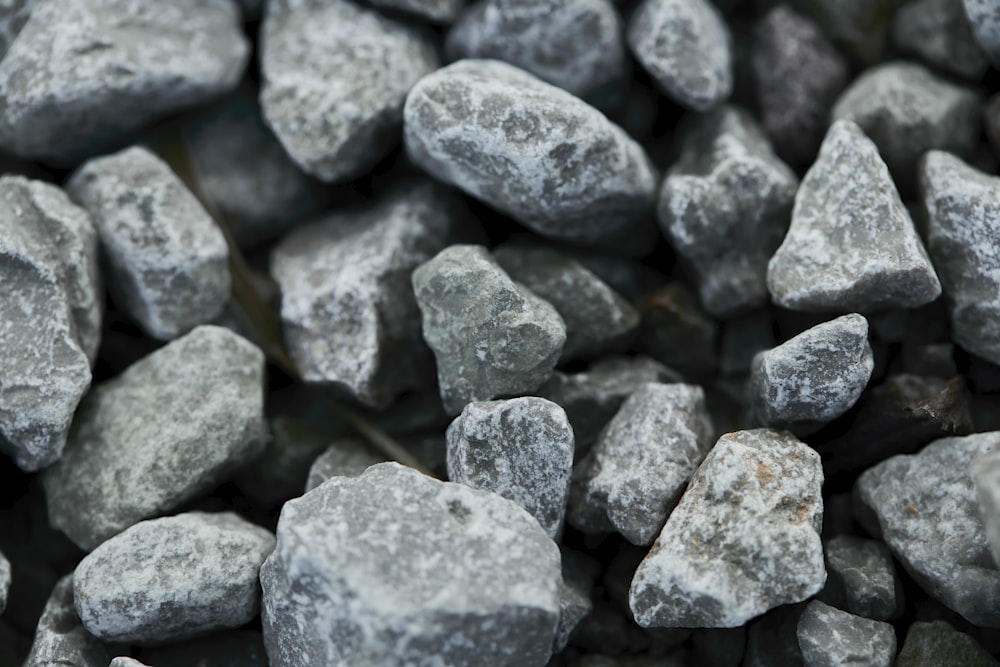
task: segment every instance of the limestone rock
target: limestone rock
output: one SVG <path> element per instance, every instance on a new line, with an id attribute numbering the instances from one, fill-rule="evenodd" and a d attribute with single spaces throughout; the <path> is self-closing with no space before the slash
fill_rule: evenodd
<path id="1" fill-rule="evenodd" d="M 890 624 L 857 616 L 814 600 L 806 608 L 799 620 L 797 635 L 805 667 L 892 667 L 896 651 L 896 639 L 894 629 Z"/>
<path id="2" fill-rule="evenodd" d="M 314 462 L 310 468 L 304 492 L 308 492 L 320 485 L 331 478 L 341 476 L 354 477 L 363 473 L 367 468 L 385 460 L 372 453 L 362 440 L 353 438 L 341 438 L 333 442 Z"/>
<path id="3" fill-rule="evenodd" d="M 58 581 L 43 609 L 36 629 L 31 651 L 25 663 L 25 667 L 46 667 L 60 665 L 69 665 L 73 667 L 107 667 L 110 657 L 104 644 L 87 632 L 81 623 L 74 606 L 73 575 L 67 575 Z"/>

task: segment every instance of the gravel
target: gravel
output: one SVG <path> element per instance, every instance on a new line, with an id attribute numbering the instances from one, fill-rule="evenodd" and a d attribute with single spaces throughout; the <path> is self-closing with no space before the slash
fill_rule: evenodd
<path id="1" fill-rule="evenodd" d="M 887 623 L 860 617 L 829 606 L 814 600 L 808 605 L 800 618 L 797 630 L 798 643 L 802 652 L 804 667 L 892 667 L 896 651 L 896 638 L 892 626 Z"/>
<path id="2" fill-rule="evenodd" d="M 848 535 L 837 535 L 824 543 L 828 577 L 826 587 L 819 595 L 819 599 L 830 605 L 864 618 L 886 621 L 898 616 L 903 607 L 903 586 L 896 574 L 891 554 L 884 543 Z"/>

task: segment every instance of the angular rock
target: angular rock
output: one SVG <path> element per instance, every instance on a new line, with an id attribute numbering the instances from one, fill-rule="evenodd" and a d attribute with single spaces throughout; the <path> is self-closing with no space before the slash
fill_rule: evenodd
<path id="1" fill-rule="evenodd" d="M 672 167 L 660 189 L 657 209 L 660 226 L 678 253 L 692 264 L 698 278 L 701 303 L 710 314 L 719 317 L 731 316 L 769 302 L 766 278 L 768 261 L 785 236 L 798 183 L 797 177 L 773 152 L 767 139 L 749 114 L 727 105 L 704 119 L 686 139 L 680 159 Z"/>
<path id="2" fill-rule="evenodd" d="M 704 378 L 712 373 L 717 365 L 716 346 L 718 327 L 715 321 L 703 313 L 699 306 L 697 297 L 678 282 L 673 282 L 641 298 L 638 305 L 642 318 L 640 332 L 635 346 L 643 353 L 688 377 Z"/>
<path id="3" fill-rule="evenodd" d="M 78 411 L 68 446 L 59 462 L 44 473 L 43 478 L 50 522 L 86 551 L 139 521 L 161 515 L 214 486 L 263 450 L 266 434 L 263 416 L 264 356 L 257 347 L 228 330 L 212 326 L 202 326 L 135 363 L 118 376 L 92 389 Z"/>
<path id="4" fill-rule="evenodd" d="M 638 567 L 630 589 L 629 602 L 636 621 L 643 627 L 736 627 L 774 607 L 806 600 L 821 589 L 826 578 L 820 534 L 822 519 L 822 469 L 818 454 L 789 434 L 763 429 L 724 434 L 703 461 L 646 559 Z"/>
<path id="5" fill-rule="evenodd" d="M 347 0 L 279 0 L 270 3 L 261 31 L 261 105 L 265 119 L 292 159 L 306 172 L 324 181 L 345 181 L 368 171 L 398 143 L 404 100 L 416 82 L 440 65 L 430 36 L 385 17 L 377 12 Z"/>
<path id="6" fill-rule="evenodd" d="M 355 477 L 360 475 L 369 467 L 386 460 L 373 454 L 363 440 L 352 438 L 342 438 L 333 442 L 314 462 L 310 468 L 304 491 L 305 494 L 335 476 Z"/>
<path id="7" fill-rule="evenodd" d="M 113 279 L 108 281 L 112 294 L 148 335 L 161 340 L 172 340 L 197 326 L 211 321 L 221 313 L 230 296 L 229 252 L 224 236 L 213 220 L 167 164 L 145 148 L 133 147 L 114 154 L 89 161 L 73 175 L 67 185 L 69 195 L 90 212 L 97 230 L 103 254 L 107 259 Z"/>
<path id="8" fill-rule="evenodd" d="M 463 60 L 422 79 L 411 91 L 404 110 L 404 137 L 409 158 L 437 179 L 452 184 L 544 236 L 589 242 L 627 227 L 653 209 L 657 172 L 640 145 L 598 111 L 570 94 L 505 63 L 489 60 Z"/>
<path id="9" fill-rule="evenodd" d="M 816 161 L 804 177 L 796 195 L 791 224 L 787 235 L 768 265 L 767 285 L 776 304 L 793 310 L 870 312 L 890 308 L 911 308 L 931 302 L 941 294 L 941 286 L 908 212 L 874 143 L 851 121 L 836 121 L 830 128 Z"/>
<path id="10" fill-rule="evenodd" d="M 985 454 L 974 461 L 972 471 L 977 493 L 978 504 L 986 535 L 993 557 L 994 563 L 1000 565 L 1000 449 Z"/>
<path id="11" fill-rule="evenodd" d="M 165 4 L 135 3 L 128 0 L 37 0 L 31 9 L 30 15 L 0 63 L 0 147 L 21 157 L 66 163 L 76 161 L 160 117 L 203 102 L 234 88 L 242 75 L 251 51 L 240 26 L 240 11 L 232 0 L 182 0 Z"/>
<path id="12" fill-rule="evenodd" d="M 25 663 L 26 667 L 45 667 L 59 665 L 69 665 L 73 667 L 107 667 L 110 657 L 104 644 L 87 632 L 80 620 L 74 607 L 73 575 L 67 575 L 58 581 L 46 603 L 37 625 L 31 651 Z"/>
<path id="13" fill-rule="evenodd" d="M 876 62 L 883 56 L 887 43 L 888 30 L 894 11 L 904 0 L 797 0 L 797 4 L 816 21 L 839 47 L 854 59 L 866 63 Z"/>
<path id="14" fill-rule="evenodd" d="M 557 547 L 528 513 L 507 499 L 458 484 L 443 483 L 392 462 L 374 466 L 357 478 L 337 477 L 284 506 L 279 524 L 277 548 L 262 566 L 264 639 L 272 667 L 338 664 L 472 665 L 541 667 L 548 662 L 559 616 L 560 561 Z"/>
<path id="15" fill-rule="evenodd" d="M 963 0 L 964 9 L 976 43 L 994 67 L 1000 67 L 1000 16 L 993 0 Z"/>
<path id="16" fill-rule="evenodd" d="M 6 606 L 11 580 L 11 570 L 10 563 L 0 551 L 0 614 L 2 614 Z"/>
<path id="17" fill-rule="evenodd" d="M 574 473 L 569 516 L 571 524 L 585 532 L 617 531 L 633 544 L 648 545 L 654 541 L 680 498 L 690 478 L 711 447 L 713 430 L 711 419 L 705 407 L 703 389 L 694 385 L 649 383 L 641 386 L 627 399 L 602 433 L 596 445 L 578 465 Z"/>
<path id="18" fill-rule="evenodd" d="M 947 664 L 961 665 L 965 667 L 997 667 L 1000 663 L 995 659 L 969 635 L 955 630 L 947 621 L 915 622 L 910 626 L 901 650 L 896 659 L 895 667 L 934 667 Z"/>
<path id="19" fill-rule="evenodd" d="M 887 623 L 857 616 L 816 601 L 808 605 L 800 618 L 797 630 L 798 643 L 801 650 L 805 667 L 892 667 L 896 651 L 896 639 L 893 627 Z"/>
<path id="20" fill-rule="evenodd" d="M 381 9 L 397 10 L 407 12 L 435 22 L 444 23 L 450 23 L 457 18 L 466 0 L 369 0 L 370 4 Z"/>
<path id="21" fill-rule="evenodd" d="M 551 305 L 508 277 L 484 247 L 454 244 L 412 272 L 412 280 L 417 302 L 421 312 L 423 336 L 435 354 L 441 395 L 446 412 L 455 416 L 469 402 L 487 400 L 506 395 L 531 392 L 547 381 L 566 341 L 565 323 Z"/>
<path id="22" fill-rule="evenodd" d="M 952 74 L 970 79 L 978 79 L 987 71 L 988 63 L 973 39 L 973 33 L 963 7 L 963 0 L 910 0 L 897 11 L 893 20 L 893 40 L 900 50 L 915 55 L 928 64 Z"/>
<path id="23" fill-rule="evenodd" d="M 828 578 L 826 586 L 818 598 L 828 604 L 861 617 L 883 621 L 895 618 L 903 609 L 903 587 L 896 574 L 891 554 L 883 543 L 847 535 L 839 535 L 826 541 L 825 546 Z"/>
<path id="24" fill-rule="evenodd" d="M 721 13 L 707 0 L 643 0 L 629 20 L 626 37 L 633 54 L 666 94 L 680 104 L 700 112 L 705 112 L 729 97 L 733 88 L 731 37 Z"/>

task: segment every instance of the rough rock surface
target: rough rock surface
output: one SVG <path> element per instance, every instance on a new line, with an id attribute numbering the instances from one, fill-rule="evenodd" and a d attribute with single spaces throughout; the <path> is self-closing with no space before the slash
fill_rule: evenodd
<path id="1" fill-rule="evenodd" d="M 46 603 L 38 622 L 31 651 L 25 663 L 26 667 L 51 667 L 66 665 L 74 667 L 107 667 L 110 657 L 106 648 L 101 642 L 87 632 L 81 623 L 74 606 L 73 575 L 67 575 L 59 580 Z"/>
<path id="2" fill-rule="evenodd" d="M 368 0 L 371 4 L 381 9 L 398 10 L 414 14 L 435 22 L 449 23 L 455 19 L 462 10 L 465 0 Z"/>
<path id="3" fill-rule="evenodd" d="M 135 363 L 118 376 L 99 385 L 88 394 L 76 416 L 75 425 L 62 459 L 44 472 L 43 481 L 51 524 L 66 533 L 79 547 L 88 550 L 140 520 L 152 518 L 209 489 L 263 450 L 266 434 L 263 416 L 264 355 L 257 347 L 228 330 L 212 326 L 202 326 Z"/>
<path id="4" fill-rule="evenodd" d="M 829 130 L 816 161 L 804 177 L 796 195 L 791 224 L 787 235 L 768 265 L 767 284 L 776 304 L 794 310 L 821 311 L 873 311 L 892 307 L 911 308 L 933 301 L 942 292 L 937 276 L 877 147 L 855 123 L 837 120 Z"/>
<path id="5" fill-rule="evenodd" d="M 965 667 L 997 667 L 1000 663 L 995 659 L 969 635 L 955 630 L 947 621 L 915 622 L 910 626 L 901 650 L 896 659 L 895 667 L 934 667 L 948 664 L 961 665 Z"/>
<path id="6" fill-rule="evenodd" d="M 641 563 L 630 586 L 629 603 L 636 620 L 642 627 L 736 627 L 774 607 L 806 600 L 822 588 L 826 578 L 821 539 L 822 507 L 821 488 L 823 476 L 819 455 L 787 433 L 761 429 L 723 434 L 695 474 L 648 556 Z"/>
<path id="7" fill-rule="evenodd" d="M 594 240 L 628 226 L 653 208 L 657 173 L 641 146 L 597 110 L 570 94 L 506 63 L 490 60 L 462 60 L 425 77 L 410 91 L 404 111 L 404 138 L 410 159 L 438 179 L 455 186 L 510 216 L 541 235 L 574 240 Z"/>
<path id="8" fill-rule="evenodd" d="M 570 523 L 584 532 L 617 531 L 635 545 L 649 545 L 655 540 L 668 516 L 675 507 L 692 475 L 712 445 L 713 426 L 705 405 L 703 388 L 694 385 L 649 383 L 641 386 L 627 399 L 602 433 L 597 443 L 575 469 L 570 508 Z"/>
<path id="9" fill-rule="evenodd" d="M 800 618 L 797 630 L 797 636 L 805 667 L 892 667 L 896 651 L 896 639 L 893 627 L 887 623 L 857 616 L 814 600 L 806 608 Z"/>
<path id="10" fill-rule="evenodd" d="M 558 548 L 529 514 L 513 502 L 463 485 L 441 482 L 394 463 L 376 465 L 357 478 L 337 477 L 284 506 L 278 526 L 276 549 L 262 567 L 264 637 L 272 667 L 339 664 L 404 664 L 424 667 L 487 664 L 502 667 L 541 667 L 548 662 L 559 616 L 560 560 Z"/>
<path id="11" fill-rule="evenodd" d="M 903 608 L 903 592 L 901 583 L 896 575 L 892 557 L 887 547 L 882 542 L 846 535 L 838 535 L 826 541 L 825 548 L 828 577 L 826 587 L 819 596 L 820 600 L 837 608 L 865 618 L 885 621 L 895 617 Z"/>
<path id="12" fill-rule="evenodd" d="M 222 312 L 230 296 L 230 275 L 228 267 L 228 250 L 224 236 L 213 220 L 167 164 L 145 148 L 133 147 L 114 154 L 89 161 L 74 174 L 66 186 L 69 195 L 91 213 L 103 251 L 114 279 L 108 281 L 112 294 L 150 336 L 163 340 L 176 338 L 198 325 L 210 322 Z"/>
<path id="13" fill-rule="evenodd" d="M 2 614 L 6 606 L 11 580 L 11 570 L 10 563 L 0 551 L 0 614 Z"/>
<path id="14" fill-rule="evenodd" d="M 315 460 L 310 468 L 304 492 L 309 492 L 331 478 L 341 476 L 354 477 L 363 473 L 367 468 L 385 460 L 373 454 L 363 440 L 352 438 L 342 438 L 335 441 Z"/>
<path id="15" fill-rule="evenodd" d="M 955 75 L 971 79 L 979 79 L 985 72 L 988 66 L 987 60 L 973 39 L 973 32 L 964 10 L 962 0 L 912 0 L 899 8 L 893 20 L 893 39 L 898 48 L 905 52 L 915 55 L 928 64 Z"/>
<path id="16" fill-rule="evenodd" d="M 1000 15 L 993 0 L 963 0 L 964 9 L 970 24 L 975 41 L 994 67 L 1000 66 Z"/>
<path id="17" fill-rule="evenodd" d="M 974 461 L 972 471 L 977 493 L 978 504 L 986 535 L 995 563 L 1000 565 L 1000 450 L 995 450 L 980 457 Z"/>

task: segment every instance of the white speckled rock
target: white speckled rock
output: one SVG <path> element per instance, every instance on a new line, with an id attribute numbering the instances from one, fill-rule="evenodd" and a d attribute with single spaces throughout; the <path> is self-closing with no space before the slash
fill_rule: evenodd
<path id="1" fill-rule="evenodd" d="M 903 609 L 903 595 L 902 584 L 896 575 L 891 554 L 884 543 L 848 535 L 838 535 L 825 542 L 825 548 L 828 576 L 826 587 L 818 597 L 823 602 L 856 615 L 877 620 L 888 620 L 897 616 Z"/>
<path id="2" fill-rule="evenodd" d="M 112 660 L 107 667 L 148 667 L 147 665 L 133 658 L 122 656 L 112 658 Z"/>
<path id="3" fill-rule="evenodd" d="M 100 641 L 88 633 L 81 623 L 74 606 L 73 577 L 71 573 L 59 580 L 48 599 L 38 622 L 30 653 L 25 663 L 25 667 L 54 667 L 58 666 L 85 667 L 106 667 L 110 659 L 107 649 Z"/>
<path id="4" fill-rule="evenodd" d="M 286 503 L 277 528 L 277 548 L 262 566 L 264 636 L 271 667 L 300 667 L 304 665 L 405 665 L 415 667 L 452 667 L 482 665 L 501 667 L 542 667 L 549 659 L 558 620 L 561 579 L 559 550 L 533 517 L 512 501 L 459 484 L 444 483 L 394 463 L 376 465 L 357 478 L 335 477 L 300 498 Z"/>
<path id="5" fill-rule="evenodd" d="M 627 41 L 635 57 L 665 92 L 678 103 L 700 112 L 707 111 L 729 97 L 733 87 L 731 36 L 722 15 L 709 0 L 645 0 L 630 17 L 627 32 Z"/>
<path id="6" fill-rule="evenodd" d="M 368 0 L 370 4 L 381 9 L 397 10 L 413 14 L 432 21 L 442 23 L 450 23 L 458 16 L 466 0 Z"/>
<path id="7" fill-rule="evenodd" d="M 629 595 L 630 606 L 637 622 L 644 627 L 736 627 L 776 606 L 803 601 L 820 590 L 826 580 L 821 539 L 822 507 L 821 489 L 823 474 L 819 455 L 789 434 L 762 429 L 724 434 L 701 464 L 650 552 L 637 569 Z"/>
<path id="8" fill-rule="evenodd" d="M 436 178 L 457 187 L 510 216 L 542 236 L 585 241 L 594 240 L 624 228 L 652 210 L 657 174 L 641 146 L 597 110 L 570 94 L 510 65 L 494 60 L 462 60 L 425 77 L 410 91 L 404 111 L 404 137 L 409 158 Z"/>
<path id="9" fill-rule="evenodd" d="M 975 460 L 973 467 L 973 477 L 975 482 L 980 513 L 995 563 L 1000 565 L 1000 450 L 995 450 L 984 455 Z"/>
<path id="10" fill-rule="evenodd" d="M 802 652 L 804 667 L 892 667 L 896 651 L 895 631 L 890 624 L 853 615 L 814 600 L 806 608 L 799 620 L 797 631 L 798 644 Z"/>
<path id="11" fill-rule="evenodd" d="M 964 10 L 970 24 L 975 41 L 994 67 L 1000 66 L 1000 13 L 995 0 L 963 0 Z"/>
<path id="12" fill-rule="evenodd" d="M 874 513 L 884 540 L 905 568 L 928 593 L 976 625 L 1000 628 L 1000 575 L 994 562 L 979 509 L 970 466 L 976 458 L 1000 446 L 1000 431 L 937 440 L 914 455 L 895 456 L 866 470 L 856 481 L 855 492 L 863 506 Z"/>
<path id="13" fill-rule="evenodd" d="M 307 172 L 324 181 L 344 181 L 367 172 L 398 143 L 405 97 L 420 78 L 438 68 L 439 61 L 430 36 L 385 17 L 377 12 L 349 0 L 276 0 L 269 2 L 261 34 L 261 104 L 265 119 L 294 161 Z"/>
<path id="14" fill-rule="evenodd" d="M 872 311 L 890 308 L 911 308 L 928 303 L 941 295 L 941 286 L 908 212 L 874 143 L 851 121 L 837 121 L 830 128 L 816 161 L 804 177 L 796 195 L 791 224 L 787 235 L 768 265 L 767 285 L 776 304 L 790 309 L 812 311 Z"/>
<path id="15" fill-rule="evenodd" d="M 2 614 L 6 606 L 7 602 L 8 594 L 11 582 L 11 572 L 10 563 L 0 551 L 0 614 Z"/>
<path id="16" fill-rule="evenodd" d="M 313 463 L 309 471 L 304 493 L 307 493 L 332 477 L 341 476 L 355 477 L 363 473 L 369 467 L 385 460 L 373 454 L 363 440 L 352 438 L 342 438 L 333 442 Z"/>
<path id="17" fill-rule="evenodd" d="M 914 54 L 930 65 L 961 77 L 978 80 L 987 70 L 989 64 L 976 43 L 961 0 L 913 0 L 901 6 L 893 18 L 893 40 L 902 51 Z"/>
<path id="18" fill-rule="evenodd" d="M 585 532 L 617 531 L 634 544 L 649 546 L 658 535 L 692 475 L 712 445 L 713 426 L 705 406 L 703 389 L 694 385 L 649 383 L 641 386 L 627 399 L 602 433 L 596 445 L 578 465 L 574 475 L 569 517 L 572 525 Z"/>
<path id="19" fill-rule="evenodd" d="M 81 548 L 89 550 L 138 521 L 163 514 L 216 485 L 263 450 L 266 434 L 263 412 L 264 384 L 264 355 L 255 345 L 223 328 L 204 325 L 133 364 L 120 375 L 94 388 L 80 406 L 66 451 L 58 463 L 44 472 L 43 481 L 51 524 L 66 533 Z"/>
<path id="20" fill-rule="evenodd" d="M 104 255 L 107 259 L 114 279 L 108 281 L 112 294 L 150 336 L 163 340 L 176 338 L 198 325 L 210 322 L 222 312 L 230 296 L 230 276 L 228 266 L 228 250 L 224 236 L 213 220 L 167 164 L 145 148 L 133 147 L 109 156 L 93 159 L 78 170 L 67 184 L 68 194 L 92 214 Z"/>

